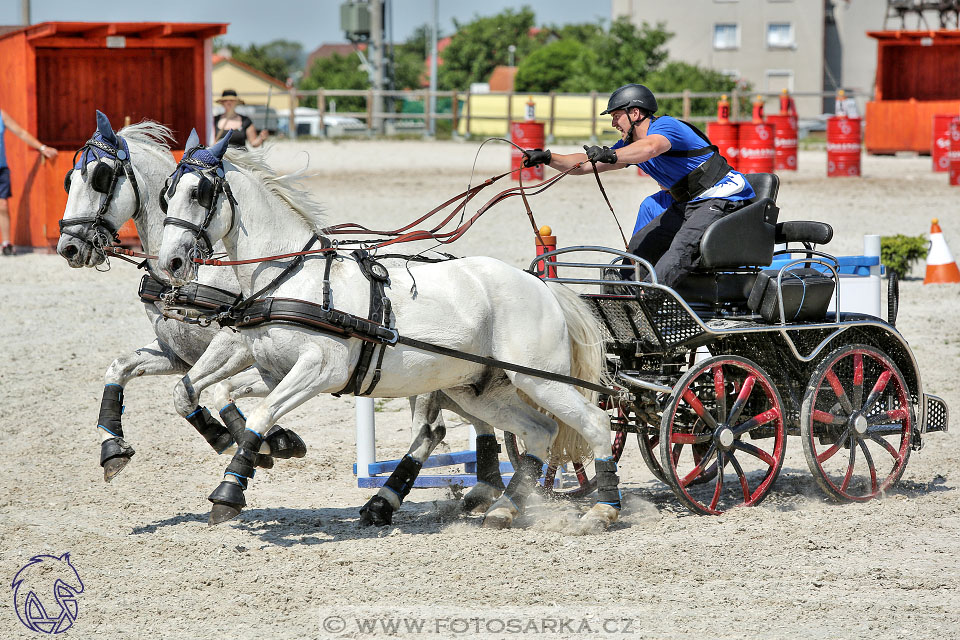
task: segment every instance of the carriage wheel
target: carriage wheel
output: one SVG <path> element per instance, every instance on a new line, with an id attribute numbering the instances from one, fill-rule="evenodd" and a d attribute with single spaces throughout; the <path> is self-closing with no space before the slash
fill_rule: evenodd
<path id="1" fill-rule="evenodd" d="M 687 371 L 675 386 L 662 417 L 660 439 L 660 458 L 664 463 L 668 481 L 676 494 L 691 510 L 703 514 L 719 514 L 735 506 L 753 506 L 762 501 L 770 491 L 783 463 L 786 446 L 786 434 L 782 401 L 770 377 L 756 364 L 745 358 L 727 355 L 711 357 L 701 361 Z"/>
<path id="2" fill-rule="evenodd" d="M 873 347 L 859 344 L 841 347 L 830 354 L 815 370 L 803 399 L 800 417 L 804 453 L 809 467 L 818 483 L 831 498 L 840 501 L 867 501 L 879 495 L 897 482 L 904 472 L 909 456 L 914 419 L 906 382 L 896 364 L 883 352 Z"/>
<path id="3" fill-rule="evenodd" d="M 596 490 L 596 478 L 588 476 L 587 467 L 580 463 L 568 463 L 564 466 L 572 472 L 572 478 L 556 465 L 548 462 L 540 489 L 544 495 L 572 499 L 585 497 Z M 624 449 L 628 426 L 626 421 L 611 420 L 613 437 L 612 444 L 612 454 L 615 460 L 619 461 Z M 510 432 L 504 432 L 504 443 L 510 462 L 517 469 L 521 453 L 516 435 Z M 562 482 L 560 487 L 554 487 L 557 471 L 562 471 Z"/>

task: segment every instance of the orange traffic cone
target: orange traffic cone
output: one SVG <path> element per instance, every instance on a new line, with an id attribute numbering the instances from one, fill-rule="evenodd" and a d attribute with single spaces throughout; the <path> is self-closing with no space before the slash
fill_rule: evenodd
<path id="1" fill-rule="evenodd" d="M 953 283 L 960 283 L 960 269 L 955 261 L 943 236 L 942 231 L 938 223 L 938 219 L 933 218 L 930 234 L 930 248 L 928 256 L 924 284 Z"/>

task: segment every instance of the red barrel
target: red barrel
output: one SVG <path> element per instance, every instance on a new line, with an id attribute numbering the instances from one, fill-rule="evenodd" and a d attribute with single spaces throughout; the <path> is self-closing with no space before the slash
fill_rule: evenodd
<path id="1" fill-rule="evenodd" d="M 951 149 L 950 130 L 950 126 L 957 116 L 950 114 L 935 114 L 933 117 L 931 150 L 931 154 L 934 172 L 946 172 L 950 170 L 950 158 L 949 153 Z"/>
<path id="2" fill-rule="evenodd" d="M 544 145 L 544 122 L 512 122 L 510 127 L 511 141 L 525 149 L 542 149 Z M 522 177 L 523 182 L 543 180 L 544 175 L 543 164 L 530 168 L 524 168 L 511 174 L 512 180 L 518 180 Z M 522 168 L 523 154 L 519 149 L 512 147 L 511 154 L 511 170 Z"/>
<path id="3" fill-rule="evenodd" d="M 719 148 L 721 154 L 732 168 L 736 170 L 737 168 L 739 153 L 739 140 L 738 133 L 739 123 L 731 123 L 709 122 L 707 125 L 707 135 L 711 142 Z"/>
<path id="4" fill-rule="evenodd" d="M 773 173 L 775 165 L 774 130 L 773 125 L 762 123 L 740 123 L 739 132 L 739 154 L 737 170 L 742 173 Z"/>
<path id="5" fill-rule="evenodd" d="M 861 119 L 841 116 L 835 116 L 828 119 L 827 126 L 827 177 L 838 177 L 861 176 Z"/>
<path id="6" fill-rule="evenodd" d="M 774 126 L 775 171 L 797 171 L 797 120 L 794 115 L 769 115 L 766 120 Z"/>
<path id="7" fill-rule="evenodd" d="M 948 152 L 949 166 L 949 184 L 955 186 L 960 186 L 960 118 L 954 118 L 949 127 L 948 136 L 950 147 Z"/>

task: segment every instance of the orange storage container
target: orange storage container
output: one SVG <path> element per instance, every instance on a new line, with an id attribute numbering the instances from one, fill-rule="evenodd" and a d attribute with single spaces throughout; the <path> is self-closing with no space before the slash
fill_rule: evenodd
<path id="1" fill-rule="evenodd" d="M 827 177 L 856 177 L 861 175 L 861 158 L 860 119 L 835 116 L 829 119 L 827 125 Z"/>
<path id="2" fill-rule="evenodd" d="M 797 130 L 797 120 L 794 115 L 772 115 L 767 117 L 768 122 L 774 126 L 775 171 L 797 171 L 797 141 L 798 137 Z"/>
<path id="3" fill-rule="evenodd" d="M 510 128 L 512 142 L 524 149 L 543 149 L 545 140 L 544 131 L 544 122 L 512 122 Z M 521 180 L 528 182 L 543 180 L 544 174 L 543 164 L 533 167 L 522 168 L 523 153 L 515 147 L 511 147 L 511 170 L 522 169 L 511 174 L 512 180 Z"/>
<path id="4" fill-rule="evenodd" d="M 732 168 L 738 170 L 739 146 L 739 123 L 731 122 L 722 123 L 720 122 L 709 122 L 707 126 L 706 134 L 713 144 L 717 146 L 721 154 Z"/>
<path id="5" fill-rule="evenodd" d="M 937 114 L 933 116 L 931 148 L 931 153 L 933 168 L 933 172 L 947 172 L 950 168 L 950 157 L 949 155 L 951 146 L 950 131 L 952 122 L 958 118 L 953 114 Z"/>
<path id="6" fill-rule="evenodd" d="M 737 170 L 743 173 L 773 173 L 775 165 L 774 130 L 773 125 L 762 123 L 740 123 L 739 130 L 739 153 Z"/>
<path id="7" fill-rule="evenodd" d="M 951 123 L 948 132 L 948 138 L 950 145 L 948 152 L 949 185 L 960 186 L 960 119 L 954 118 Z"/>

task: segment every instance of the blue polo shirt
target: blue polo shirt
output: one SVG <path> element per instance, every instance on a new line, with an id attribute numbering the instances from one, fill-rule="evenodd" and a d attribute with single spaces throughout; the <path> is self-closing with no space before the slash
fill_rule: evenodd
<path id="1" fill-rule="evenodd" d="M 690 157 L 674 157 L 662 154 L 638 165 L 660 185 L 669 188 L 703 163 L 711 156 L 712 152 L 708 151 L 704 154 Z M 648 128 L 647 135 L 656 134 L 664 136 L 670 143 L 672 149 L 681 151 L 702 148 L 708 144 L 694 132 L 692 128 L 670 116 L 660 116 L 652 120 Z M 700 200 L 710 198 L 719 198 L 736 201 L 750 199 L 756 196 L 753 189 L 740 172 L 732 170 L 712 188 L 693 200 Z M 625 146 L 624 141 L 620 140 L 611 148 L 616 149 Z"/>

